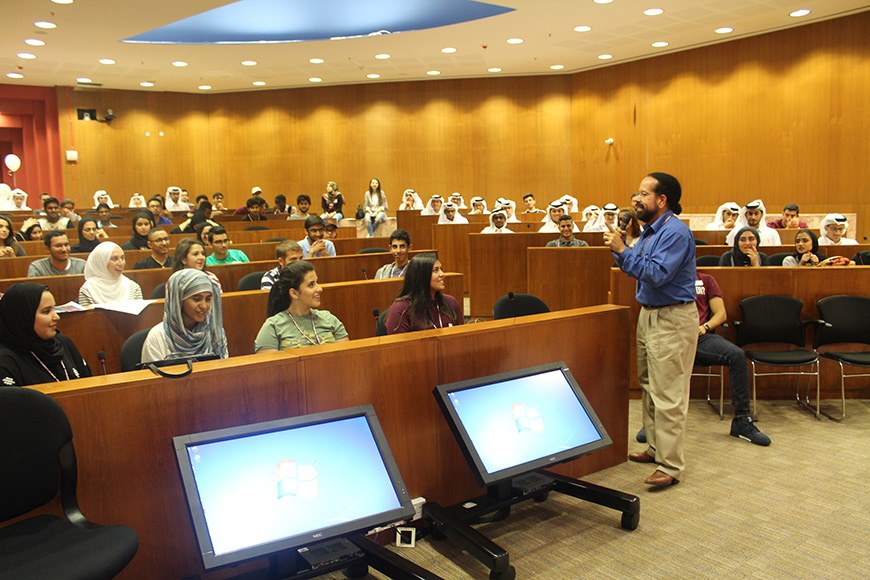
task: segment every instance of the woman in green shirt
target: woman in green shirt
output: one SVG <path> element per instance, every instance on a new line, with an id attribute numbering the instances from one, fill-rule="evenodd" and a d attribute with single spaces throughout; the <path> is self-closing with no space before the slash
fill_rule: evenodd
<path id="1" fill-rule="evenodd" d="M 321 303 L 322 288 L 317 282 L 317 275 L 311 262 L 297 260 L 284 267 L 277 281 L 270 291 L 266 320 L 258 333 L 254 346 L 254 353 L 267 353 L 322 344 L 347 341 L 348 335 L 343 325 L 334 315 L 324 310 L 317 310 Z"/>

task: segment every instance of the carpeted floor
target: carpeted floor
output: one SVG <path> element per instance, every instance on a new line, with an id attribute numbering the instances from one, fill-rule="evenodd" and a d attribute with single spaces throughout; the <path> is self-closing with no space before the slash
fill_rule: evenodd
<path id="1" fill-rule="evenodd" d="M 847 579 L 870 578 L 870 462 L 864 448 L 870 446 L 870 401 L 849 400 L 845 423 L 817 419 L 791 401 L 760 401 L 758 427 L 773 439 L 770 447 L 760 447 L 729 436 L 730 417 L 722 421 L 704 401 L 691 402 L 687 443 L 688 468 L 679 485 L 652 491 L 641 482 L 655 468 L 628 462 L 589 476 L 584 480 L 641 496 L 640 527 L 632 532 L 621 529 L 617 512 L 553 493 L 544 504 L 527 503 L 516 507 L 508 520 L 479 527 L 481 532 L 508 551 L 518 579 L 708 579 Z M 440 542 L 426 537 L 414 548 L 392 549 L 446 579 L 487 579 L 490 571 L 450 542 Z M 640 401 L 630 401 L 631 451 L 644 448 L 633 439 L 640 426 Z"/>

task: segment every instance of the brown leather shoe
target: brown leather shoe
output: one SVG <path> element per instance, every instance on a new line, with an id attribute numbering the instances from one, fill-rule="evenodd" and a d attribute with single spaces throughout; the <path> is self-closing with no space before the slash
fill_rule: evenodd
<path id="1" fill-rule="evenodd" d="M 653 474 L 644 481 L 645 484 L 657 486 L 663 486 L 661 487 L 677 484 L 679 480 L 667 474 L 660 470 L 656 470 Z"/>
<path id="2" fill-rule="evenodd" d="M 636 453 L 630 453 L 627 458 L 631 461 L 641 463 L 654 463 L 656 459 L 645 452 L 638 452 Z"/>

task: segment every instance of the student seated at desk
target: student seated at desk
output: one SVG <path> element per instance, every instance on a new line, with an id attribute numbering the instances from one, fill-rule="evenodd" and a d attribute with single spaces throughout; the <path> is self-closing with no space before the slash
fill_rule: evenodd
<path id="1" fill-rule="evenodd" d="M 71 248 L 67 234 L 61 230 L 52 230 L 45 234 L 43 241 L 49 252 L 49 256 L 32 262 L 28 268 L 28 277 L 35 277 L 54 276 L 74 274 L 84 274 L 85 260 L 70 256 Z"/>
<path id="2" fill-rule="evenodd" d="M 85 216 L 78 224 L 78 243 L 72 246 L 71 253 L 90 253 L 103 241 L 107 241 L 108 237 L 105 231 L 99 228 L 97 220 L 91 216 Z"/>
<path id="3" fill-rule="evenodd" d="M 435 253 L 423 253 L 413 258 L 408 265 L 402 290 L 389 309 L 385 323 L 388 334 L 393 334 L 459 325 L 464 323 L 463 309 L 455 297 L 443 293 L 445 286 L 445 275 L 440 261 Z"/>
<path id="4" fill-rule="evenodd" d="M 79 292 L 77 303 L 83 306 L 88 306 L 96 304 L 103 304 L 143 299 L 141 286 L 122 274 L 126 264 L 124 252 L 118 245 L 112 242 L 107 241 L 101 243 L 92 251 L 87 260 L 84 271 L 85 281 Z"/>
<path id="5" fill-rule="evenodd" d="M 226 229 L 222 225 L 218 225 L 211 228 L 207 235 L 210 243 L 213 249 L 213 253 L 206 260 L 206 265 L 213 265 L 239 263 L 246 263 L 250 261 L 243 251 L 229 248 L 229 241 Z"/>
<path id="6" fill-rule="evenodd" d="M 297 260 L 301 260 L 303 256 L 303 251 L 300 245 L 296 242 L 292 240 L 285 240 L 276 245 L 276 258 L 278 265 L 274 268 L 266 272 L 261 279 L 261 290 L 270 290 L 277 281 L 284 266 Z"/>
<path id="7" fill-rule="evenodd" d="M 317 282 L 317 276 L 313 266 L 310 262 L 299 260 L 291 263 L 283 268 L 277 282 L 270 291 L 267 312 L 268 317 L 262 326 L 255 340 L 254 353 L 269 353 L 290 349 L 347 341 L 348 335 L 342 323 L 328 311 L 315 309 L 321 305 L 322 288 Z"/>
<path id="8" fill-rule="evenodd" d="M 26 256 L 26 252 L 15 240 L 15 235 L 11 220 L 5 216 L 0 216 L 0 257 L 5 257 Z"/>
<path id="9" fill-rule="evenodd" d="M 43 232 L 41 226 L 36 218 L 27 218 L 22 224 L 20 231 L 14 235 L 17 241 L 39 241 L 43 240 Z"/>
<path id="10" fill-rule="evenodd" d="M 127 250 L 138 250 L 149 249 L 148 242 L 148 233 L 156 224 L 153 215 L 147 210 L 143 210 L 142 212 L 135 214 L 131 221 L 132 227 L 132 235 L 130 239 L 123 244 L 122 249 Z"/>
<path id="11" fill-rule="evenodd" d="M 395 229 L 390 236 L 390 251 L 394 258 L 394 262 L 383 266 L 376 271 L 375 279 L 399 278 L 404 276 L 409 262 L 409 253 L 411 249 L 411 241 L 408 232 L 402 229 Z"/>
<path id="12" fill-rule="evenodd" d="M 733 249 L 721 256 L 718 265 L 719 266 L 756 267 L 769 265 L 769 260 L 767 255 L 758 251 L 759 235 L 758 230 L 750 226 L 746 226 L 735 232 Z"/>
<path id="13" fill-rule="evenodd" d="M 148 362 L 208 355 L 216 355 L 222 358 L 228 358 L 227 342 L 222 323 L 221 292 L 205 272 L 193 269 L 183 269 L 174 273 L 167 282 L 163 322 L 153 327 L 148 334 L 142 348 L 142 362 Z"/>
<path id="14" fill-rule="evenodd" d="M 197 240 L 192 238 L 183 238 L 177 244 L 174 257 L 173 273 L 185 269 L 191 269 L 204 271 L 222 293 L 222 286 L 217 276 L 210 272 L 204 270 L 207 258 L 203 244 Z"/>
<path id="15" fill-rule="evenodd" d="M 497 206 L 489 216 L 489 221 L 490 225 L 482 229 L 480 233 L 483 234 L 512 234 L 514 232 L 506 227 L 507 219 L 507 213 L 505 208 L 501 206 Z"/>
<path id="16" fill-rule="evenodd" d="M 547 242 L 546 247 L 587 247 L 588 243 L 582 240 L 576 239 L 573 234 L 574 221 L 570 215 L 563 215 L 559 217 L 559 224 L 560 237 L 554 240 Z"/>
<path id="17" fill-rule="evenodd" d="M 60 318 L 55 311 L 55 300 L 47 286 L 29 282 L 20 282 L 10 287 L 0 300 L 0 386 L 27 386 L 93 376 L 91 371 L 70 338 L 57 332 L 57 324 Z"/>
<path id="18" fill-rule="evenodd" d="M 151 255 L 137 262 L 132 269 L 136 270 L 143 269 L 170 268 L 174 266 L 174 259 L 169 254 L 170 235 L 159 227 L 154 227 L 147 233 L 148 246 L 151 250 Z"/>
<path id="19" fill-rule="evenodd" d="M 303 251 L 303 258 L 314 257 L 319 257 L 336 256 L 336 250 L 333 242 L 329 240 L 325 240 L 325 225 L 323 219 L 315 215 L 310 215 L 305 220 L 304 227 L 308 236 L 298 242 Z"/>
<path id="20" fill-rule="evenodd" d="M 795 253 L 784 258 L 782 263 L 782 267 L 813 266 L 823 265 L 827 260 L 827 256 L 818 252 L 819 245 L 817 236 L 811 231 L 807 229 L 801 229 L 795 236 Z"/>

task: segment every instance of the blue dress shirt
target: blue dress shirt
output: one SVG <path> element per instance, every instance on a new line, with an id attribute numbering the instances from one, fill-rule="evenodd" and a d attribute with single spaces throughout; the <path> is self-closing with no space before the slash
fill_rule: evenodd
<path id="1" fill-rule="evenodd" d="M 672 211 L 668 210 L 654 222 L 647 225 L 633 248 L 626 248 L 622 254 L 615 254 L 617 263 L 620 269 L 637 280 L 636 300 L 642 304 L 652 306 L 664 306 L 680 302 L 694 302 L 696 298 L 695 283 L 696 276 L 695 243 L 690 229 L 674 215 Z"/>

